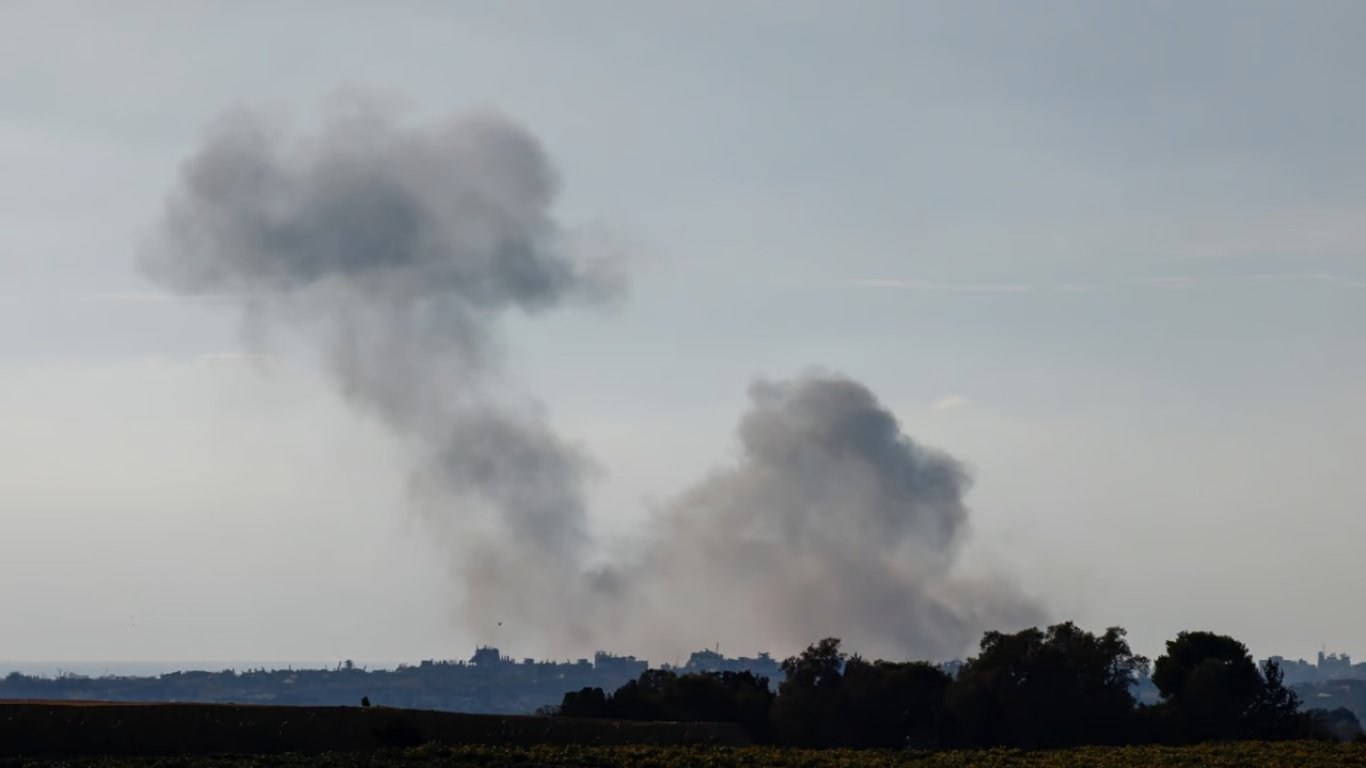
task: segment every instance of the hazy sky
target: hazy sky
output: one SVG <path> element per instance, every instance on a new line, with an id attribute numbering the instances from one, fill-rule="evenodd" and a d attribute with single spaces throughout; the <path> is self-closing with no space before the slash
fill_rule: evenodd
<path id="1" fill-rule="evenodd" d="M 368 93 L 414 121 L 496 109 L 541 140 L 563 182 L 555 212 L 581 239 L 626 259 L 630 289 L 615 305 L 510 321 L 502 338 L 511 375 L 598 464 L 589 513 L 601 549 L 622 546 L 667 499 L 735 456 L 734 427 L 751 381 L 823 368 L 862 380 L 898 415 L 907 434 L 967 462 L 975 478 L 966 571 L 1002 573 L 1059 619 L 1128 627 L 1138 650 L 1153 654 L 1180 629 L 1215 629 L 1245 640 L 1257 654 L 1310 655 L 1322 645 L 1366 656 L 1360 549 L 1366 538 L 1366 102 L 1359 98 L 1366 6 L 1358 2 L 363 3 L 0 2 L 0 613 L 0 659 L 412 659 L 466 655 L 479 633 L 461 624 L 453 563 L 406 503 L 408 471 L 384 426 L 342 402 L 308 353 L 285 342 L 262 357 L 222 303 L 169 299 L 136 266 L 180 167 L 224 114 L 240 108 L 303 125 L 340 94 Z M 495 639 L 511 654 L 579 655 L 503 627 Z"/>

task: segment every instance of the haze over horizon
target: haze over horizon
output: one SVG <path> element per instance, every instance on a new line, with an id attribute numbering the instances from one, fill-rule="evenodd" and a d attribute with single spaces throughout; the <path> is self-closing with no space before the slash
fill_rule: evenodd
<path id="1" fill-rule="evenodd" d="M 1354 569 L 1366 528 L 1358 466 L 1366 448 L 1366 108 L 1354 98 L 1366 7 L 1349 2 L 1108 5 L 1074 2 L 657 4 L 345 6 L 302 3 L 275 8 L 137 1 L 114 16 L 89 3 L 11 2 L 0 16 L 0 392 L 0 606 L 7 615 L 0 660 L 450 659 L 485 641 L 516 657 L 579 657 L 599 648 L 664 662 L 719 641 L 727 654 L 788 653 L 831 633 L 876 656 L 911 647 L 941 658 L 970 654 L 978 629 L 1071 619 L 1090 629 L 1124 625 L 1137 651 L 1155 656 L 1180 629 L 1212 629 L 1244 640 L 1255 654 L 1311 658 L 1321 646 L 1366 656 L 1366 622 Z M 490 476 L 488 456 L 519 456 L 538 478 L 535 490 Z M 465 175 L 448 187 L 434 170 L 449 160 Z M 802 599 L 839 609 L 808 615 Z"/>

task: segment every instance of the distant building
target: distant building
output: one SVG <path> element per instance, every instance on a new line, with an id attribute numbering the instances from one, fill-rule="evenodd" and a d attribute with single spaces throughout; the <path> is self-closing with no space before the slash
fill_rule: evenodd
<path id="1" fill-rule="evenodd" d="M 509 664 L 513 663 L 510 658 L 502 657 L 498 649 L 491 646 L 481 646 L 476 648 L 474 655 L 470 658 L 470 663 L 483 668 L 491 668 L 503 664 Z"/>
<path id="2" fill-rule="evenodd" d="M 466 660 L 425 660 L 414 666 L 372 670 L 343 663 L 332 669 L 188 671 L 167 673 L 154 677 L 85 677 L 70 675 L 50 679 L 14 673 L 0 679 L 0 699 L 67 699 L 117 701 L 168 701 L 295 705 L 354 705 L 364 697 L 378 706 L 404 707 L 478 713 L 529 714 L 560 703 L 565 693 L 593 687 L 611 692 L 648 670 L 645 660 L 598 651 L 591 660 L 561 661 L 516 660 L 502 655 L 497 647 L 481 646 Z M 753 658 L 730 659 L 715 651 L 696 652 L 679 672 L 748 672 L 768 678 L 775 687 L 782 677 L 780 665 L 766 653 Z"/>
<path id="3" fill-rule="evenodd" d="M 1276 661 L 1283 672 L 1285 682 L 1290 685 L 1326 682 L 1338 680 L 1366 680 L 1366 663 L 1353 664 L 1350 655 L 1320 651 L 1317 655 L 1315 663 L 1302 659 L 1290 660 L 1280 656 L 1270 656 L 1267 661 Z"/>
<path id="4" fill-rule="evenodd" d="M 748 657 L 728 658 L 717 651 L 708 649 L 692 653 L 685 664 L 671 669 L 680 674 L 726 672 L 750 672 L 756 676 L 768 678 L 771 686 L 776 687 L 783 677 L 781 665 L 766 652 L 759 653 L 757 657 Z"/>
<path id="5" fill-rule="evenodd" d="M 1352 672 L 1352 666 L 1349 654 L 1326 654 L 1322 650 L 1318 654 L 1317 664 L 1320 677 L 1324 679 L 1345 679 L 1350 677 Z"/>
<path id="6" fill-rule="evenodd" d="M 648 662 L 640 660 L 633 656 L 619 656 L 603 651 L 597 651 L 594 657 L 594 669 L 602 673 L 623 676 L 629 678 L 637 678 L 648 669 Z"/>

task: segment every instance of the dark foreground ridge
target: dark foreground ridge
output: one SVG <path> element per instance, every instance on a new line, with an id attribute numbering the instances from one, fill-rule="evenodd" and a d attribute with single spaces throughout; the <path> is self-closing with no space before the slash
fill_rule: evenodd
<path id="1" fill-rule="evenodd" d="M 425 745 L 413 748 L 360 752 L 272 755 L 235 754 L 144 757 L 83 757 L 46 760 L 38 757 L 0 760 L 4 768 L 280 768 L 642 768 L 696 766 L 719 768 L 1091 768 L 1102 766 L 1157 768 L 1356 768 L 1366 765 L 1366 745 L 1322 742 L 1223 742 L 1186 747 L 1141 746 L 1076 748 L 1056 751 L 1003 749 L 926 752 L 911 750 L 815 750 L 769 747 L 668 746 L 498 745 Z"/>
<path id="2" fill-rule="evenodd" d="M 432 744 L 539 745 L 624 745 L 629 744 L 739 746 L 750 742 L 735 724 L 699 723 L 656 723 L 582 720 L 554 717 L 479 715 L 379 707 L 298 707 L 259 705 L 69 702 L 0 702 L 0 755 L 53 758 L 87 755 L 124 756 L 349 752 Z"/>

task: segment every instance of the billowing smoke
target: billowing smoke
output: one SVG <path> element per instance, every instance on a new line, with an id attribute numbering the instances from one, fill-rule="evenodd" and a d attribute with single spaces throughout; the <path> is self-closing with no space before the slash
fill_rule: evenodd
<path id="1" fill-rule="evenodd" d="M 840 636 L 858 651 L 894 658 L 946 658 L 963 652 L 984 629 L 1010 627 L 1038 619 L 1034 607 L 1003 584 L 983 579 L 968 583 L 952 570 L 965 535 L 968 473 L 958 460 L 908 439 L 894 415 L 862 384 L 842 376 L 814 373 L 786 382 L 759 381 L 750 387 L 751 406 L 738 427 L 739 455 L 734 465 L 716 471 L 666 506 L 641 562 L 615 580 L 618 592 L 631 597 L 638 622 L 630 625 L 656 646 L 672 642 L 686 648 L 705 647 L 718 640 L 740 649 L 793 646 L 827 636 Z"/>
<path id="2" fill-rule="evenodd" d="M 363 107 L 332 118 L 313 134 L 297 136 L 242 114 L 224 123 L 187 163 L 143 262 L 150 277 L 173 292 L 230 297 L 239 301 L 252 334 L 286 331 L 318 349 L 345 397 L 386 424 L 413 454 L 415 499 L 450 545 L 464 592 L 465 626 L 477 636 L 505 618 L 544 650 L 605 647 L 671 654 L 721 641 L 729 648 L 790 650 L 826 635 L 842 636 L 859 650 L 896 657 L 953 655 L 965 650 L 980 629 L 1034 620 L 1032 607 L 998 584 L 968 584 L 955 577 L 954 565 L 965 531 L 968 475 L 955 459 L 912 442 L 868 389 L 850 379 L 816 373 L 793 381 L 756 383 L 739 429 L 740 457 L 658 511 L 630 561 L 589 567 L 584 483 L 593 466 L 585 454 L 553 431 L 534 402 L 508 381 L 498 357 L 501 316 L 612 296 L 620 288 L 610 261 L 581 258 L 551 215 L 556 177 L 536 139 L 505 119 L 482 115 L 424 128 L 399 124 Z"/>
<path id="3" fill-rule="evenodd" d="M 384 421 L 416 453 L 418 500 L 459 543 L 455 558 L 466 582 L 470 625 L 483 628 L 513 614 L 568 628 L 576 618 L 559 592 L 576 584 L 585 531 L 584 480 L 590 465 L 582 453 L 552 432 L 536 407 L 507 382 L 498 363 L 497 324 L 503 313 L 541 311 L 571 299 L 599 299 L 618 289 L 610 262 L 579 259 L 549 213 L 558 182 L 544 152 L 529 133 L 496 115 L 470 117 L 427 128 L 403 127 L 362 106 L 335 116 L 314 134 L 296 137 L 243 114 L 224 122 L 186 165 L 143 263 L 156 282 L 180 293 L 226 295 L 240 299 L 253 334 L 287 328 L 321 350 L 343 394 Z"/>

